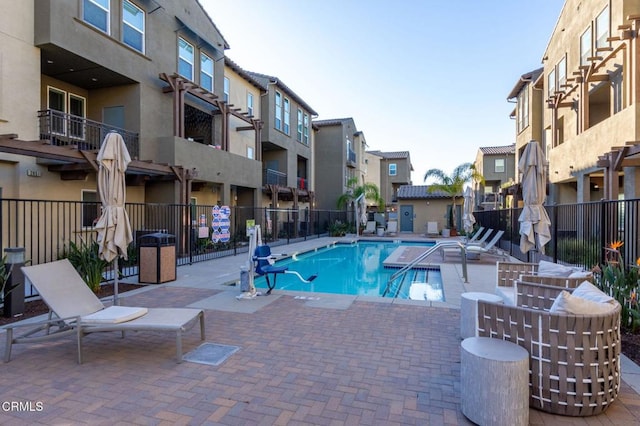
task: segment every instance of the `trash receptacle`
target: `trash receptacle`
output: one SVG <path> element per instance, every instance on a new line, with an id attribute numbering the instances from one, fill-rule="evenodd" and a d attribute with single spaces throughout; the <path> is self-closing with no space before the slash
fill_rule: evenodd
<path id="1" fill-rule="evenodd" d="M 140 283 L 150 283 L 157 284 L 176 280 L 176 259 L 175 236 L 170 234 L 162 233 L 157 232 L 141 236 L 138 242 L 139 280 Z"/>

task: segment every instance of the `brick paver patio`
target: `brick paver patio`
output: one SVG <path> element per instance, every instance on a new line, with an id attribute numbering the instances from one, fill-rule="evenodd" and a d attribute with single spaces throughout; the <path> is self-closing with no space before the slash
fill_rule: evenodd
<path id="1" fill-rule="evenodd" d="M 253 313 L 213 310 L 206 310 L 207 342 L 237 346 L 241 348 L 218 366 L 186 362 L 179 364 L 174 361 L 175 343 L 173 335 L 148 332 L 132 334 L 121 340 L 118 333 L 98 333 L 85 338 L 85 364 L 77 365 L 75 341 L 72 336 L 41 344 L 15 346 L 11 363 L 1 365 L 0 424 L 113 424 L 310 425 L 470 425 L 460 410 L 460 317 L 458 309 L 356 300 L 346 309 L 316 307 L 311 301 L 280 293 L 275 290 L 270 303 Z M 558 425 L 623 425 L 640 424 L 640 396 L 623 381 L 620 397 L 604 414 L 591 418 L 567 418 L 530 410 L 530 424 Z M 150 290 L 123 299 L 125 305 L 154 306 L 186 306 L 225 290 L 183 287 L 155 286 Z M 184 335 L 184 351 L 189 352 L 201 344 L 197 327 Z M 10 402 L 31 402 L 26 411 L 10 410 Z M 231 303 L 253 303 L 235 300 Z"/>

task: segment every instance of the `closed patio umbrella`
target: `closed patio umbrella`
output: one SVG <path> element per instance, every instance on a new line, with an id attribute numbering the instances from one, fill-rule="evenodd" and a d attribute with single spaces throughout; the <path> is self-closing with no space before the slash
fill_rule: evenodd
<path id="1" fill-rule="evenodd" d="M 544 245 L 550 241 L 550 220 L 543 204 L 546 198 L 546 159 L 537 141 L 531 140 L 525 148 L 519 162 L 518 168 L 521 175 L 522 194 L 524 203 L 523 209 L 519 217 L 521 241 L 519 246 L 523 254 L 535 248 L 544 254 Z"/>
<path id="2" fill-rule="evenodd" d="M 131 158 L 121 135 L 116 132 L 111 132 L 106 135 L 96 159 L 99 163 L 98 180 L 98 190 L 102 205 L 102 213 L 95 226 L 98 233 L 97 240 L 99 247 L 99 257 L 108 262 L 113 262 L 114 280 L 114 305 L 118 305 L 118 258 L 122 257 L 127 260 L 127 247 L 133 240 L 130 222 L 125 207 L 126 189 L 125 174 Z"/>
<path id="3" fill-rule="evenodd" d="M 475 218 L 473 214 L 474 202 L 474 195 L 473 191 L 471 187 L 467 186 L 464 191 L 463 220 L 463 227 L 466 233 L 468 234 L 473 231 L 473 227 L 476 222 Z"/>

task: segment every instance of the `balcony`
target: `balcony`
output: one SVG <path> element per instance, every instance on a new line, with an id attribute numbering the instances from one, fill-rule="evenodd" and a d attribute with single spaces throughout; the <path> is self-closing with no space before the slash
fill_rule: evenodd
<path id="1" fill-rule="evenodd" d="M 99 122 L 90 120 L 77 116 L 53 110 L 43 110 L 38 112 L 40 135 L 40 139 L 50 141 L 50 145 L 75 147 L 79 150 L 87 151 L 94 150 L 99 150 L 102 142 L 107 133 L 111 131 L 116 131 L 122 136 L 131 157 L 135 159 L 139 158 L 139 139 L 138 134 Z"/>
<path id="2" fill-rule="evenodd" d="M 350 167 L 355 168 L 356 166 L 356 153 L 352 150 L 349 148 L 347 151 L 347 166 Z"/>
<path id="3" fill-rule="evenodd" d="M 276 185 L 284 187 L 288 186 L 287 185 L 287 174 L 276 170 L 270 169 L 266 169 L 263 173 L 263 185 Z"/>

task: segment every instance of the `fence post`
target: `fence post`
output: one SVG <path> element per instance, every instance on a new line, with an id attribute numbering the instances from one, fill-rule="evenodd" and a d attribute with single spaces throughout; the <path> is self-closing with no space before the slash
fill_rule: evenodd
<path id="1" fill-rule="evenodd" d="M 558 254 L 557 250 L 558 246 L 558 212 L 557 203 L 553 206 L 553 219 L 552 228 L 553 232 L 552 236 L 553 246 L 553 262 L 556 263 L 558 262 Z"/>
<path id="2" fill-rule="evenodd" d="M 606 222 L 607 224 L 606 215 L 606 202 L 603 198 L 601 201 L 601 222 L 600 227 L 601 231 L 600 234 L 601 238 L 600 245 L 600 264 L 604 265 L 605 261 L 605 250 L 607 238 L 606 235 Z"/>

